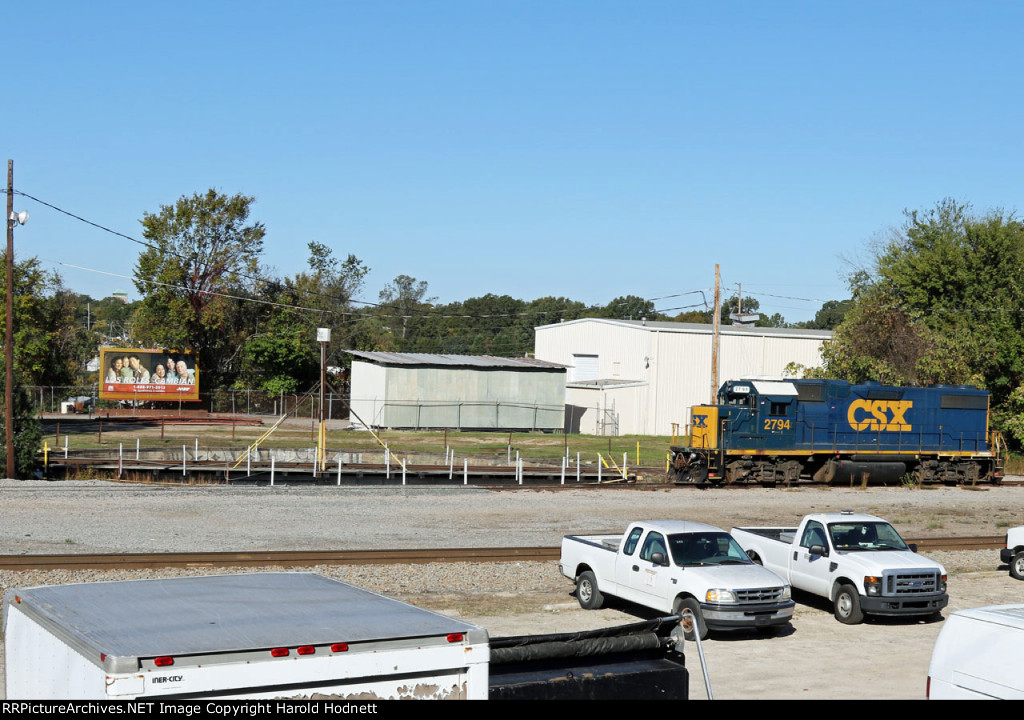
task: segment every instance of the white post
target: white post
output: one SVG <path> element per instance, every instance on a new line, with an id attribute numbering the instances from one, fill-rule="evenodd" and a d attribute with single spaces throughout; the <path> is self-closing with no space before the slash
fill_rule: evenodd
<path id="1" fill-rule="evenodd" d="M 401 462 L 402 466 L 402 485 L 404 486 L 406 483 L 406 461 L 404 457 Z"/>
<path id="2" fill-rule="evenodd" d="M 454 452 L 452 449 L 449 462 L 449 480 L 453 479 L 454 469 Z"/>
<path id="3" fill-rule="evenodd" d="M 182 460 L 183 471 L 182 473 L 184 477 L 186 474 L 186 464 L 187 446 L 183 444 L 182 448 L 183 452 L 183 462 Z"/>
<path id="4" fill-rule="evenodd" d="M 274 487 L 275 473 L 275 457 L 271 454 L 271 468 L 270 485 Z"/>
<path id="5" fill-rule="evenodd" d="M 563 457 L 561 467 L 561 479 L 560 484 L 564 485 L 566 470 L 567 458 Z"/>
<path id="6" fill-rule="evenodd" d="M 507 445 L 507 465 L 511 465 L 511 445 Z M 518 460 L 518 450 L 517 452 L 517 462 Z"/>
<path id="7" fill-rule="evenodd" d="M 626 464 L 627 464 L 628 453 L 624 452 L 623 456 L 622 473 L 623 480 L 627 479 L 627 468 Z"/>
<path id="8" fill-rule="evenodd" d="M 316 478 L 317 476 L 317 471 L 320 459 L 319 456 L 319 447 L 314 447 L 313 477 Z"/>
<path id="9" fill-rule="evenodd" d="M 577 452 L 576 459 L 576 482 L 579 483 L 581 478 L 580 473 L 580 452 Z"/>
<path id="10" fill-rule="evenodd" d="M 386 475 L 386 479 L 390 479 L 390 453 L 389 448 L 385 444 L 385 453 Z"/>
<path id="11" fill-rule="evenodd" d="M 122 465 L 123 447 L 123 443 L 119 443 L 119 449 L 118 472 L 118 478 L 120 479 L 122 472 Z"/>
<path id="12" fill-rule="evenodd" d="M 247 477 L 251 476 L 251 445 L 247 449 Z"/>
<path id="13" fill-rule="evenodd" d="M 195 450 L 194 459 L 197 463 L 198 461 L 198 439 L 196 436 L 195 441 Z"/>
<path id="14" fill-rule="evenodd" d="M 340 486 L 341 475 L 342 463 L 341 454 L 339 453 L 338 461 L 337 478 L 337 485 Z"/>
<path id="15" fill-rule="evenodd" d="M 65 461 L 68 457 L 68 439 L 69 435 L 65 434 L 64 455 L 64 456 Z"/>
<path id="16" fill-rule="evenodd" d="M 135 458 L 137 462 L 139 461 L 140 457 L 140 440 L 141 439 L 137 438 L 136 443 L 136 456 Z"/>
<path id="17" fill-rule="evenodd" d="M 463 469 L 464 479 L 464 485 L 468 485 L 468 458 L 464 460 L 464 465 Z"/>
<path id="18" fill-rule="evenodd" d="M 601 455 L 602 454 L 598 454 L 598 461 L 597 465 L 598 469 L 598 477 L 597 481 L 599 485 L 602 480 L 602 465 L 603 459 Z"/>

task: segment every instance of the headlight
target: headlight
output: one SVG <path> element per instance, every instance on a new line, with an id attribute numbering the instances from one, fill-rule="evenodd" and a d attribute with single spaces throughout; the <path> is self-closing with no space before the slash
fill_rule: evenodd
<path id="1" fill-rule="evenodd" d="M 788 601 L 792 599 L 791 587 L 788 585 L 784 586 L 781 599 L 784 601 Z"/>
<path id="2" fill-rule="evenodd" d="M 882 578 L 875 576 L 865 576 L 864 581 L 864 586 L 866 595 L 871 596 L 880 596 L 882 588 Z"/>
<path id="3" fill-rule="evenodd" d="M 727 603 L 736 603 L 736 597 L 733 591 L 726 589 L 709 589 L 706 594 L 706 601 L 710 603 L 724 604 Z"/>
<path id="4" fill-rule="evenodd" d="M 945 592 L 947 587 L 947 575 L 942 575 L 940 579 L 940 585 L 939 589 L 941 592 Z"/>

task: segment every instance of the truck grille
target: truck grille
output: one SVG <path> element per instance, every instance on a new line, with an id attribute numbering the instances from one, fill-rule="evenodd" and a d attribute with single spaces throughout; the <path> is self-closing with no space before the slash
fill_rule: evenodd
<path id="1" fill-rule="evenodd" d="M 908 571 L 898 571 L 884 576 L 885 581 L 883 594 L 887 596 L 902 596 L 935 593 L 939 591 L 938 573 L 931 571 L 918 572 Z"/>
<path id="2" fill-rule="evenodd" d="M 738 603 L 743 604 L 758 604 L 778 602 L 782 599 L 783 588 L 779 587 L 768 587 L 770 588 L 741 589 L 735 591 Z"/>

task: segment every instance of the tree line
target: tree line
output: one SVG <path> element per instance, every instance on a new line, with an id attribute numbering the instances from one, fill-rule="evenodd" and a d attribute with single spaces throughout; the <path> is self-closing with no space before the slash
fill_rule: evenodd
<path id="1" fill-rule="evenodd" d="M 262 265 L 265 226 L 251 217 L 254 198 L 240 194 L 231 196 L 212 190 L 183 197 L 141 218 L 144 246 L 134 268 L 134 285 L 141 299 L 130 304 L 111 296 L 98 300 L 68 290 L 57 273 L 43 271 L 35 258 L 18 262 L 16 278 L 19 305 L 16 311 L 18 357 L 16 368 L 20 384 L 58 386 L 94 383 L 82 370 L 99 345 L 164 348 L 195 354 L 206 389 L 235 387 L 292 393 L 308 389 L 319 380 L 320 358 L 315 329 L 330 328 L 329 365 L 344 366 L 347 349 L 426 353 L 519 356 L 532 352 L 535 326 L 586 317 L 711 322 L 712 310 L 689 310 L 673 316 L 657 311 L 654 301 L 630 295 L 615 298 L 605 305 L 590 305 L 561 296 L 528 300 L 493 294 L 442 304 L 429 295 L 428 282 L 401 274 L 379 291 L 376 302 L 359 301 L 369 269 L 353 254 L 340 256 L 324 243 L 308 242 L 305 269 L 291 276 L 279 276 Z M 740 306 L 735 295 L 721 309 L 724 323 Z M 783 327 L 785 320 L 776 314 L 758 323 Z M 743 298 L 744 312 L 757 311 L 757 298 Z"/>
<path id="2" fill-rule="evenodd" d="M 491 294 L 445 304 L 430 296 L 428 283 L 404 274 L 381 289 L 376 302 L 360 301 L 369 268 L 352 253 L 342 257 L 320 242 L 308 242 L 305 269 L 289 277 L 272 273 L 261 263 L 266 227 L 251 218 L 252 197 L 210 191 L 183 197 L 142 217 L 144 245 L 134 269 L 134 284 L 141 299 L 129 304 L 112 297 L 96 300 L 69 290 L 57 273 L 44 271 L 36 257 L 15 264 L 16 384 L 58 386 L 96 382 L 82 370 L 101 344 L 164 348 L 195 353 L 207 389 L 236 387 L 288 393 L 309 389 L 319 378 L 319 349 L 315 341 L 317 327 L 330 328 L 329 365 L 346 365 L 346 349 L 428 353 L 522 356 L 532 351 L 535 326 L 588 317 L 711 323 L 714 310 L 700 305 L 671 315 L 658 311 L 653 300 L 626 294 L 599 306 L 555 296 L 528 300 Z M 991 390 L 994 423 L 1019 445 L 1024 440 L 1024 224 L 1014 214 L 998 210 L 977 215 L 968 204 L 945 200 L 928 210 L 906 210 L 905 223 L 869 245 L 869 259 L 848 273 L 850 298 L 826 302 L 812 321 L 790 325 L 780 315 L 760 316 L 758 326 L 834 329 L 834 338 L 824 346 L 822 366 L 801 369 L 806 376 L 900 384 L 970 384 Z M 738 312 L 758 312 L 757 298 L 732 296 L 721 307 L 723 323 Z"/>

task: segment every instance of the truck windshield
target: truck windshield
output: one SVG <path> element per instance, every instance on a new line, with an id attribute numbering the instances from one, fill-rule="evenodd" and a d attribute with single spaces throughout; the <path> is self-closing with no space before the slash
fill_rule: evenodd
<path id="1" fill-rule="evenodd" d="M 837 550 L 844 551 L 908 550 L 907 546 L 893 527 L 886 522 L 851 522 L 847 523 L 833 523 L 828 526 L 833 545 Z"/>
<path id="2" fill-rule="evenodd" d="M 730 534 L 723 532 L 704 532 L 700 533 L 674 534 L 668 537 L 670 553 L 675 564 L 680 566 L 735 564 L 750 564 L 750 560 Z"/>

